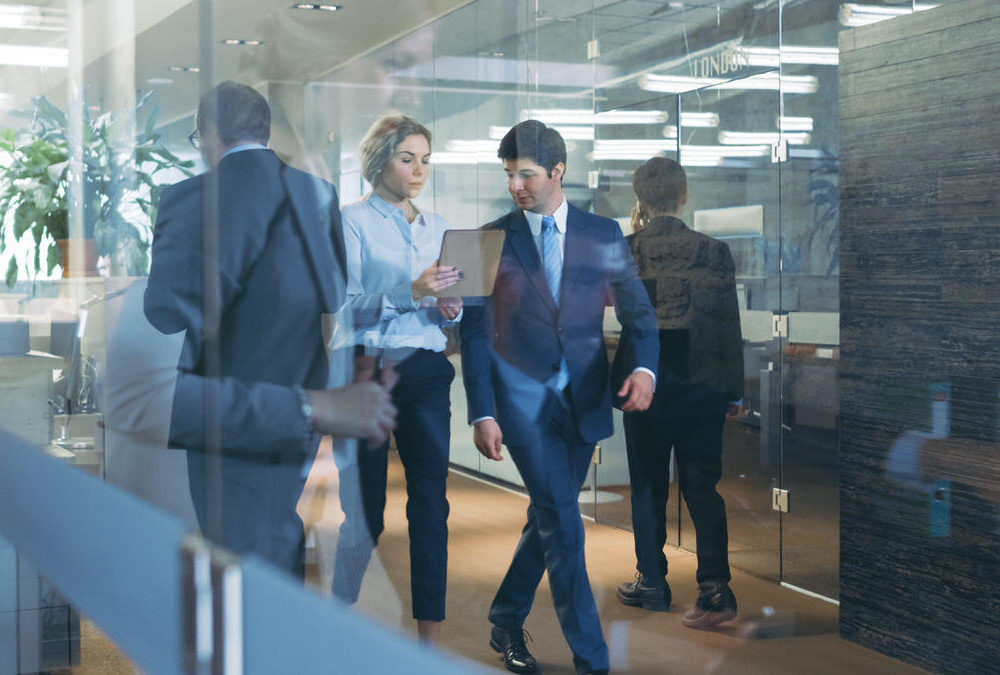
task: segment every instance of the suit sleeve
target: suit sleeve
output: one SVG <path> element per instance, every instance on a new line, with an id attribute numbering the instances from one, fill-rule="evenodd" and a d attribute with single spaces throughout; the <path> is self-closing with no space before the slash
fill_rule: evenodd
<path id="1" fill-rule="evenodd" d="M 723 242 L 719 242 L 721 246 L 722 266 L 724 271 L 720 313 L 718 317 L 721 330 L 720 351 L 719 356 L 722 367 L 725 391 L 729 401 L 740 401 L 744 394 L 744 376 L 743 345 L 735 277 L 735 264 L 728 246 Z"/>
<path id="2" fill-rule="evenodd" d="M 623 339 L 627 336 L 631 349 L 632 364 L 624 364 L 629 372 L 641 367 L 657 374 L 659 354 L 659 342 L 655 311 L 650 303 L 648 293 L 638 275 L 636 264 L 629 246 L 617 225 L 612 228 L 612 240 L 610 245 L 612 270 L 611 283 L 616 315 L 622 326 Z"/>
<path id="3" fill-rule="evenodd" d="M 468 418 L 468 424 L 480 418 L 495 416 L 494 392 L 492 380 L 492 365 L 491 346 L 493 334 L 491 299 L 486 299 L 484 303 L 472 305 L 467 304 L 463 309 L 464 313 L 459 326 L 463 381 L 466 393 Z"/>

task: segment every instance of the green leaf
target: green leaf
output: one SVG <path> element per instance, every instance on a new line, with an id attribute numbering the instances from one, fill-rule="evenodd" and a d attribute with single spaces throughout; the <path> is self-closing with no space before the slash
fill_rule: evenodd
<path id="1" fill-rule="evenodd" d="M 36 115 L 43 121 L 48 121 L 61 128 L 66 128 L 67 124 L 66 116 L 60 109 L 54 106 L 44 95 L 33 99 L 36 111 Z"/>
<path id="2" fill-rule="evenodd" d="M 55 242 L 50 242 L 47 253 L 47 271 L 50 275 L 56 266 L 62 264 L 61 252 Z"/>
<path id="3" fill-rule="evenodd" d="M 18 241 L 24 233 L 33 225 L 39 213 L 32 202 L 28 201 L 22 201 L 15 210 L 14 215 L 14 237 Z"/>
<path id="4" fill-rule="evenodd" d="M 15 257 L 12 256 L 9 263 L 5 281 L 7 286 L 12 288 L 16 283 L 18 275 L 18 265 Z"/>

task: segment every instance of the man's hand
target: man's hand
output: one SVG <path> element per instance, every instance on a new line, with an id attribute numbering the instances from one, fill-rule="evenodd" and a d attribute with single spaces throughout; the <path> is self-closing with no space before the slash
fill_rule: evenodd
<path id="1" fill-rule="evenodd" d="M 626 412 L 635 411 L 643 411 L 648 409 L 653 397 L 653 389 L 654 385 L 652 375 L 643 371 L 637 371 L 629 375 L 624 381 L 623 385 L 617 394 L 618 397 L 627 398 L 621 409 Z"/>
<path id="2" fill-rule="evenodd" d="M 363 355 L 354 356 L 354 373 L 353 382 L 356 383 L 373 381 L 375 373 L 377 369 L 377 358 L 373 356 Z M 379 381 L 383 388 L 387 391 L 391 392 L 399 378 L 398 374 L 394 368 L 395 363 L 387 360 L 383 364 L 381 368 Z"/>
<path id="3" fill-rule="evenodd" d="M 728 421 L 742 417 L 744 413 L 744 409 L 742 404 L 733 404 L 731 403 L 727 405 L 727 410 L 726 414 L 725 421 L 729 422 Z"/>
<path id="4" fill-rule="evenodd" d="M 501 447 L 503 438 L 502 432 L 497 422 L 493 419 L 486 419 L 475 423 L 474 427 L 473 440 L 475 445 L 482 455 L 489 459 L 496 461 L 502 461 Z"/>
<path id="5" fill-rule="evenodd" d="M 462 276 L 462 272 L 451 266 L 439 266 L 436 260 L 431 266 L 421 272 L 417 279 L 411 282 L 411 293 L 414 300 L 419 300 L 423 297 L 433 295 L 457 283 Z"/>
<path id="6" fill-rule="evenodd" d="M 455 319 L 459 314 L 463 305 L 462 297 L 440 297 L 437 301 L 438 308 L 444 318 L 450 321 Z"/>
<path id="7" fill-rule="evenodd" d="M 349 385 L 338 389 L 310 390 L 306 392 L 313 410 L 313 428 L 318 432 L 340 438 L 353 438 L 364 439 L 375 445 L 380 445 L 388 438 L 388 434 L 395 428 L 396 409 L 392 404 L 388 389 L 373 382 L 368 381 Z"/>

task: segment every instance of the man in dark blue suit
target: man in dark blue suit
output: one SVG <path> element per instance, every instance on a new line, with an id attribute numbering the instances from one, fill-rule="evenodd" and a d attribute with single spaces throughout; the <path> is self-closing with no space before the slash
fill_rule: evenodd
<path id="1" fill-rule="evenodd" d="M 655 316 L 617 222 L 578 210 L 567 203 L 561 187 L 566 168 L 566 146 L 557 131 L 531 119 L 514 126 L 501 142 L 499 152 L 517 209 L 484 227 L 506 231 L 506 239 L 493 294 L 482 306 L 466 308 L 461 327 L 463 373 L 475 445 L 486 458 L 501 460 L 501 444 L 506 444 L 530 494 L 527 521 L 510 566 L 490 608 L 491 646 L 503 655 L 505 667 L 512 672 L 532 672 L 538 666 L 524 644 L 523 625 L 543 573 L 547 571 L 556 611 L 579 672 L 607 672 L 609 657 L 585 567 L 583 526 L 577 501 L 597 441 L 612 434 L 611 394 L 602 324 L 606 305 L 613 301 L 620 321 L 633 335 L 634 361 L 619 392 L 628 410 L 645 410 L 653 396 L 658 350 Z"/>
<path id="2" fill-rule="evenodd" d="M 323 332 L 324 316 L 335 312 L 345 297 L 346 276 L 337 195 L 332 185 L 287 166 L 266 146 L 270 130 L 270 110 L 264 98 L 250 87 L 224 81 L 205 96 L 198 107 L 197 124 L 201 152 L 210 171 L 167 188 L 160 199 L 144 311 L 151 324 L 165 334 L 186 331 L 175 384 L 169 436 L 170 447 L 188 449 L 189 483 L 199 524 L 207 537 L 241 554 L 251 552 L 300 577 L 304 572 L 304 530 L 295 508 L 322 434 L 383 440 L 394 424 L 394 411 L 385 388 L 371 381 L 340 389 L 327 389 L 331 375 Z"/>

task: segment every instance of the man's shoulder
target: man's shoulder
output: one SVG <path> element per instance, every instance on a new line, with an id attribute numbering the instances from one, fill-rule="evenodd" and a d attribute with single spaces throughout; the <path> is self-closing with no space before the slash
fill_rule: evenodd
<path id="1" fill-rule="evenodd" d="M 622 229 L 620 224 L 614 219 L 589 212 L 568 204 L 569 209 L 567 216 L 568 223 L 571 219 L 585 226 L 590 233 L 599 233 L 603 237 L 607 236 L 612 237 L 622 234 Z"/>
<path id="2" fill-rule="evenodd" d="M 494 220 L 483 225 L 480 229 L 485 230 L 505 230 L 510 228 L 518 215 L 524 216 L 516 209 L 505 214 Z"/>

